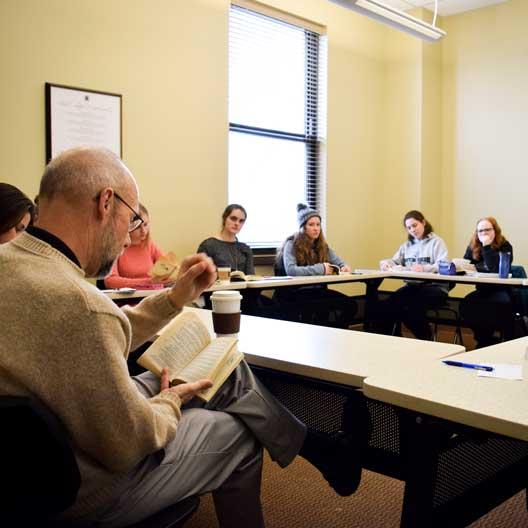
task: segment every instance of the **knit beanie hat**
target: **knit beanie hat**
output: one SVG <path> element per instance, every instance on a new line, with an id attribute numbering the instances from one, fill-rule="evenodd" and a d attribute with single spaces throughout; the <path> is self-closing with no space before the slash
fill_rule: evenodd
<path id="1" fill-rule="evenodd" d="M 320 214 L 315 210 L 310 208 L 307 204 L 298 203 L 297 206 L 297 215 L 299 227 L 301 227 L 311 218 L 315 216 L 321 218 Z"/>

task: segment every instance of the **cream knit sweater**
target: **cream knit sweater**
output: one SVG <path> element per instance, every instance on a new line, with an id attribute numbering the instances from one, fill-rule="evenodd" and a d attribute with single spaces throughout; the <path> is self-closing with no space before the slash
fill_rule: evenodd
<path id="1" fill-rule="evenodd" d="M 180 398 L 167 391 L 151 399 L 143 398 L 128 374 L 126 360 L 129 351 L 150 338 L 177 313 L 164 292 L 149 297 L 133 308 L 120 309 L 84 278 L 84 272 L 60 252 L 33 236 L 24 233 L 11 242 L 0 246 L 0 282 L 2 286 L 0 297 L 0 394 L 31 395 L 39 399 L 59 417 L 69 432 L 81 473 L 82 483 L 77 500 L 69 513 L 76 516 L 97 510 L 116 498 L 123 483 L 123 476 L 148 455 L 161 449 L 174 437 L 180 415 Z"/>

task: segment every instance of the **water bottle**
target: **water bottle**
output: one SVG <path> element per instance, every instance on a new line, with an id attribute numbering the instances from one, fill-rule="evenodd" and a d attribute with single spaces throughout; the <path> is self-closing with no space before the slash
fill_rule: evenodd
<path id="1" fill-rule="evenodd" d="M 511 253 L 507 252 L 499 252 L 499 277 L 505 279 L 503 278 L 508 278 L 510 272 L 511 262 Z"/>

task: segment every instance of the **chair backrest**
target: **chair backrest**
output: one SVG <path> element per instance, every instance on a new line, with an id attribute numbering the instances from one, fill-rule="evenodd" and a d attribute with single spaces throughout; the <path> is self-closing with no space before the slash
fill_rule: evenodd
<path id="1" fill-rule="evenodd" d="M 277 260 L 275 260 L 273 268 L 275 277 L 276 276 L 286 276 L 286 272 L 284 266 L 283 260 L 282 258 Z"/>
<path id="2" fill-rule="evenodd" d="M 525 270 L 523 266 L 519 265 L 511 265 L 510 272 L 512 276 L 512 278 L 528 278 Z"/>
<path id="3" fill-rule="evenodd" d="M 528 287 L 520 287 L 518 288 L 513 288 L 513 293 L 514 313 L 522 322 L 523 316 L 528 316 Z M 512 278 L 527 278 L 526 272 L 523 266 L 517 265 L 512 265 L 510 271 L 512 275 Z M 524 322 L 521 326 L 522 331 L 518 336 L 516 329 L 514 329 L 514 337 L 521 337 L 522 335 L 526 335 L 526 330 Z"/>
<path id="4" fill-rule="evenodd" d="M 0 525 L 10 526 L 15 524 L 3 523 L 9 519 L 21 526 L 33 519 L 42 520 L 56 515 L 74 503 L 81 483 L 79 470 L 65 429 L 58 419 L 41 402 L 28 397 L 0 396 L 0 421 L 2 429 L 0 436 L 0 477 L 4 490 L 0 496 Z"/>

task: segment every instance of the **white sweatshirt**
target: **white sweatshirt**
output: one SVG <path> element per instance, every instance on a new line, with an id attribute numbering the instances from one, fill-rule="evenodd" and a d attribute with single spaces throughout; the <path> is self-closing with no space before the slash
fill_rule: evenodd
<path id="1" fill-rule="evenodd" d="M 408 241 L 401 245 L 392 258 L 392 261 L 397 264 L 409 267 L 414 264 L 422 264 L 425 272 L 438 272 L 438 262 L 442 260 L 447 260 L 448 256 L 448 252 L 446 244 L 439 236 L 434 233 L 430 233 L 429 235 L 420 240 L 416 239 L 412 241 Z"/>

